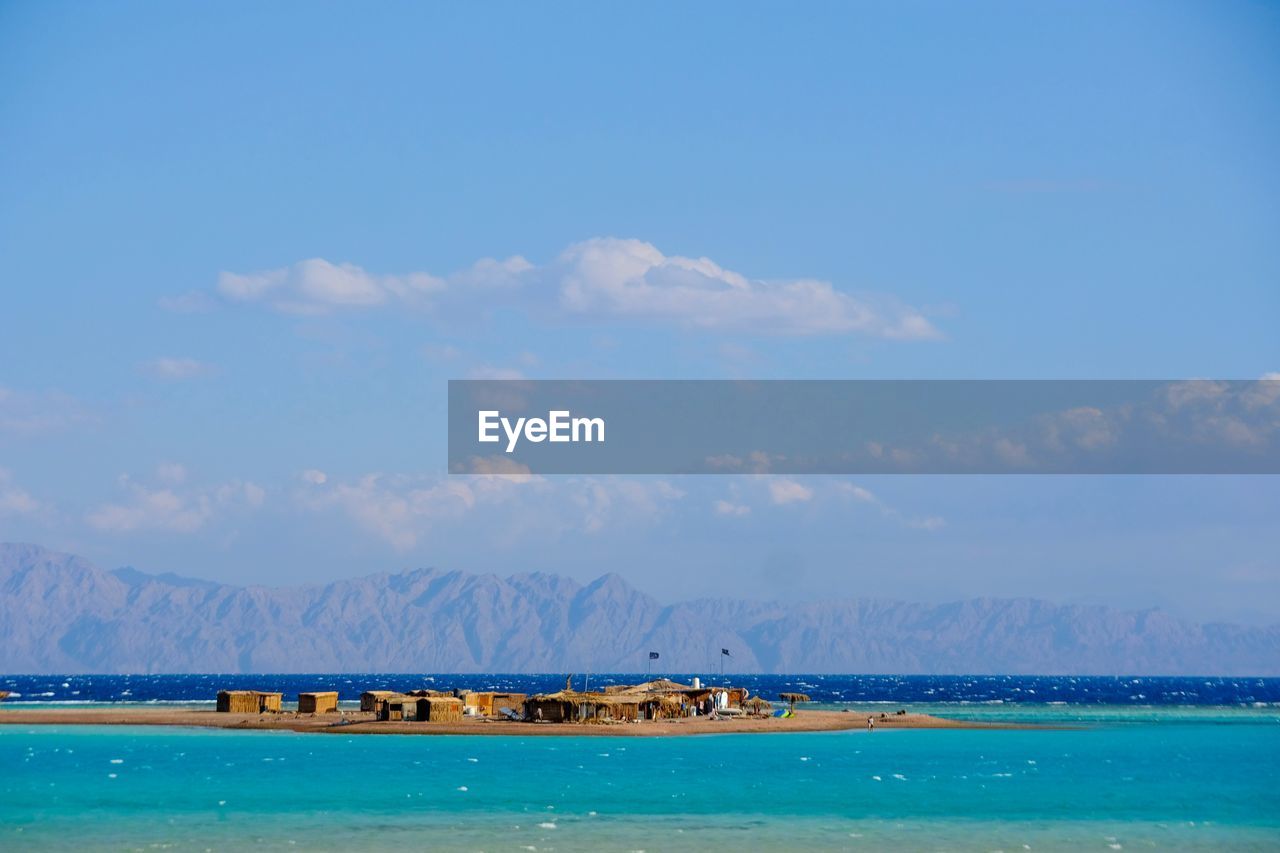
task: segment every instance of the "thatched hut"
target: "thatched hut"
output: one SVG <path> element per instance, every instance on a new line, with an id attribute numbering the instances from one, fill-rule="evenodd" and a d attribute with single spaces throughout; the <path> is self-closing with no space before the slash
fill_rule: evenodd
<path id="1" fill-rule="evenodd" d="M 641 716 L 641 697 L 628 694 L 567 691 L 536 695 L 526 700 L 524 710 L 526 720 L 553 722 L 609 722 L 638 720 Z"/>
<path id="2" fill-rule="evenodd" d="M 326 691 L 324 692 L 303 692 L 298 694 L 298 713 L 331 713 L 337 711 L 339 694 L 335 691 Z"/>
<path id="3" fill-rule="evenodd" d="M 759 716 L 767 714 L 772 711 L 772 704 L 760 697 L 750 697 L 742 701 L 741 708 L 751 714 Z"/>
<path id="4" fill-rule="evenodd" d="M 360 697 L 360 710 L 363 712 L 369 712 L 378 713 L 381 705 L 387 699 L 394 696 L 399 695 L 396 691 L 384 690 L 370 690 L 362 693 Z"/>
<path id="5" fill-rule="evenodd" d="M 685 712 L 685 704 L 682 697 L 678 694 L 672 693 L 661 693 L 657 694 L 648 694 L 639 699 L 641 718 L 650 720 L 672 718 L 683 716 Z"/>
<path id="6" fill-rule="evenodd" d="M 280 712 L 283 694 L 278 692 L 267 692 L 251 690 L 222 690 L 217 694 L 216 707 L 217 712 L 232 713 L 257 713 Z"/>
<path id="7" fill-rule="evenodd" d="M 528 696 L 522 693 L 487 691 L 468 691 L 460 694 L 465 710 L 476 715 L 488 717 L 501 715 L 506 710 L 521 711 Z"/>
<path id="8" fill-rule="evenodd" d="M 378 705 L 377 718 L 382 721 L 407 721 L 417 719 L 418 703 L 422 697 L 417 697 L 406 695 L 396 694 L 382 700 Z"/>
<path id="9" fill-rule="evenodd" d="M 416 702 L 416 720 L 426 722 L 460 722 L 463 717 L 463 701 L 453 696 L 432 696 L 430 697 L 417 697 Z"/>

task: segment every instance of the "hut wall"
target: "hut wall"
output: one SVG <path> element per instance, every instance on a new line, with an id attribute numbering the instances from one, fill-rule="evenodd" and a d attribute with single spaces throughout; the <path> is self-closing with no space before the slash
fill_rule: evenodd
<path id="1" fill-rule="evenodd" d="M 535 697 L 527 700 L 524 706 L 526 719 L 532 721 L 563 722 L 573 718 L 566 703 L 559 700 L 547 699 L 540 699 Z"/>
<path id="2" fill-rule="evenodd" d="M 303 713 L 326 713 L 338 711 L 338 692 L 307 692 L 298 694 L 298 712 Z"/>
<path id="3" fill-rule="evenodd" d="M 449 697 L 428 697 L 417 700 L 417 720 L 429 722 L 460 722 L 463 718 L 463 702 L 457 698 Z"/>
<path id="4" fill-rule="evenodd" d="M 360 708 L 362 712 L 377 712 L 379 709 L 379 704 L 387 698 L 396 695 L 395 691 L 383 690 L 375 690 L 362 693 L 360 699 L 361 704 Z"/>
<path id="5" fill-rule="evenodd" d="M 217 711 L 227 713 L 259 713 L 259 703 L 256 693 L 249 691 L 219 691 L 217 698 Z"/>
<path id="6" fill-rule="evenodd" d="M 217 712 L 240 713 L 262 713 L 272 711 L 277 712 L 281 710 L 282 694 L 245 690 L 220 691 L 217 696 L 216 708 Z"/>
<path id="7" fill-rule="evenodd" d="M 418 698 L 408 697 L 389 697 L 381 703 L 378 714 L 379 719 L 385 721 L 415 720 L 418 702 Z"/>
<path id="8" fill-rule="evenodd" d="M 495 693 L 493 696 L 491 714 L 495 715 L 499 714 L 504 710 L 522 711 L 527 695 L 523 693 Z"/>
<path id="9" fill-rule="evenodd" d="M 527 698 L 527 694 L 519 693 L 496 692 L 484 691 L 466 693 L 461 697 L 466 707 L 475 709 L 475 713 L 481 716 L 496 716 L 506 709 L 522 711 Z"/>

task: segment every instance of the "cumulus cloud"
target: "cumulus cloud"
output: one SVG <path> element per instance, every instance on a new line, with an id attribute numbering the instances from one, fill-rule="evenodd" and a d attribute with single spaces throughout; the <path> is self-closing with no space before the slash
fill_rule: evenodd
<path id="1" fill-rule="evenodd" d="M 809 335 L 857 333 L 890 338 L 913 339 L 937 337 L 937 332 L 920 313 L 884 300 L 861 299 L 834 288 L 830 282 L 810 279 L 775 281 L 756 280 L 724 268 L 707 257 L 666 256 L 650 243 L 632 239 L 599 238 L 572 245 L 543 273 L 558 286 L 560 305 L 568 314 L 656 321 L 712 330 L 790 335 Z"/>
<path id="2" fill-rule="evenodd" d="M 525 467 L 500 458 L 484 459 L 471 459 L 470 475 L 435 476 L 371 473 L 349 481 L 303 477 L 308 485 L 297 494 L 300 507 L 313 512 L 336 511 L 399 551 L 411 550 L 433 532 L 443 529 L 452 531 L 467 520 L 479 521 L 500 509 L 509 524 L 513 519 L 544 536 L 572 529 L 581 533 L 595 533 L 611 525 L 645 523 L 661 516 L 672 502 L 680 500 L 685 494 L 664 480 L 639 480 L 575 478 L 550 480 L 530 475 Z"/>
<path id="3" fill-rule="evenodd" d="M 911 528 L 932 531 L 941 530 L 946 524 L 945 519 L 939 516 L 915 517 L 908 516 L 865 487 L 849 481 L 837 481 L 831 487 L 836 494 L 860 503 L 876 507 L 884 517 Z"/>
<path id="4" fill-rule="evenodd" d="M 179 381 L 211 375 L 215 370 L 212 365 L 193 358 L 165 356 L 141 364 L 141 370 L 148 375 L 161 380 Z"/>
<path id="5" fill-rule="evenodd" d="M 321 258 L 313 258 L 282 268 L 246 274 L 223 272 L 217 281 L 217 291 L 226 299 L 236 302 L 265 302 L 278 310 L 289 313 L 317 314 L 340 308 L 368 308 L 394 303 L 425 304 L 426 298 L 443 290 L 444 281 L 427 273 L 410 273 L 403 275 L 376 275 L 350 263 L 335 264 Z"/>
<path id="6" fill-rule="evenodd" d="M 665 481 L 646 481 L 623 479 L 589 480 L 577 484 L 569 493 L 570 499 L 582 510 L 583 529 L 590 534 L 602 530 L 618 516 L 652 518 L 661 514 L 667 503 L 684 498 L 684 492 Z"/>
<path id="7" fill-rule="evenodd" d="M 647 323 L 734 333 L 801 336 L 856 334 L 903 340 L 936 338 L 940 334 L 923 314 L 886 296 L 856 295 L 821 280 L 806 278 L 761 280 L 725 268 L 709 258 L 666 255 L 652 244 L 641 240 L 604 237 L 574 243 L 548 264 L 537 266 L 521 257 L 479 260 L 468 269 L 443 277 L 420 271 L 394 275 L 373 273 L 355 265 L 314 258 L 286 267 L 250 273 L 222 272 L 216 291 L 228 301 L 265 304 L 279 311 L 308 314 L 396 305 L 430 309 L 446 303 L 460 311 L 468 300 L 486 305 L 518 304 L 564 318 Z"/>
<path id="8" fill-rule="evenodd" d="M 778 478 L 769 480 L 768 488 L 771 501 L 776 505 L 784 505 L 797 502 L 806 502 L 812 499 L 814 494 L 812 489 L 793 480 Z"/>
<path id="9" fill-rule="evenodd" d="M 101 505 L 87 514 L 86 521 L 92 527 L 103 532 L 126 533 L 141 531 L 159 531 L 179 533 L 193 533 L 201 529 L 221 511 L 235 509 L 253 509 L 263 506 L 266 494 L 265 489 L 255 483 L 235 480 L 204 489 L 180 489 L 186 478 L 186 470 L 176 465 L 165 465 L 157 472 L 162 485 L 149 485 L 135 481 L 126 475 L 120 478 L 119 485 L 124 494 L 122 500 Z"/>
<path id="10" fill-rule="evenodd" d="M 723 499 L 714 501 L 713 510 L 716 515 L 731 517 L 741 517 L 751 514 L 751 506 L 744 504 L 736 503 Z"/>
<path id="11" fill-rule="evenodd" d="M 43 505 L 28 492 L 16 484 L 13 479 L 10 471 L 0 467 L 0 516 L 32 515 L 43 509 Z"/>

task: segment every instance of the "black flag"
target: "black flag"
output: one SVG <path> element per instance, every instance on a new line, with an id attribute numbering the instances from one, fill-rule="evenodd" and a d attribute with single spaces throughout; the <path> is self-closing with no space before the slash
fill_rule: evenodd
<path id="1" fill-rule="evenodd" d="M 730 651 L 726 648 L 722 648 L 721 651 L 722 656 L 731 656 Z"/>
<path id="2" fill-rule="evenodd" d="M 649 654 L 649 660 L 657 660 L 660 656 L 658 652 L 651 651 Z"/>

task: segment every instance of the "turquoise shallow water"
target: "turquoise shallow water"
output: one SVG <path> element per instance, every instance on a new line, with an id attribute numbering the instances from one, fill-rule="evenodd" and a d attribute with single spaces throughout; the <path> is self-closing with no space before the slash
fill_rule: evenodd
<path id="1" fill-rule="evenodd" d="M 0 849 L 64 848 L 72 838 L 81 849 L 226 849 L 230 847 L 513 850 L 667 850 L 735 846 L 745 849 L 1098 849 L 1280 849 L 1280 723 L 1275 710 L 1252 712 L 1226 709 L 1115 719 L 1103 719 L 1072 730 L 1008 731 L 893 731 L 652 739 L 583 737 L 363 736 L 138 728 L 0 726 Z"/>

